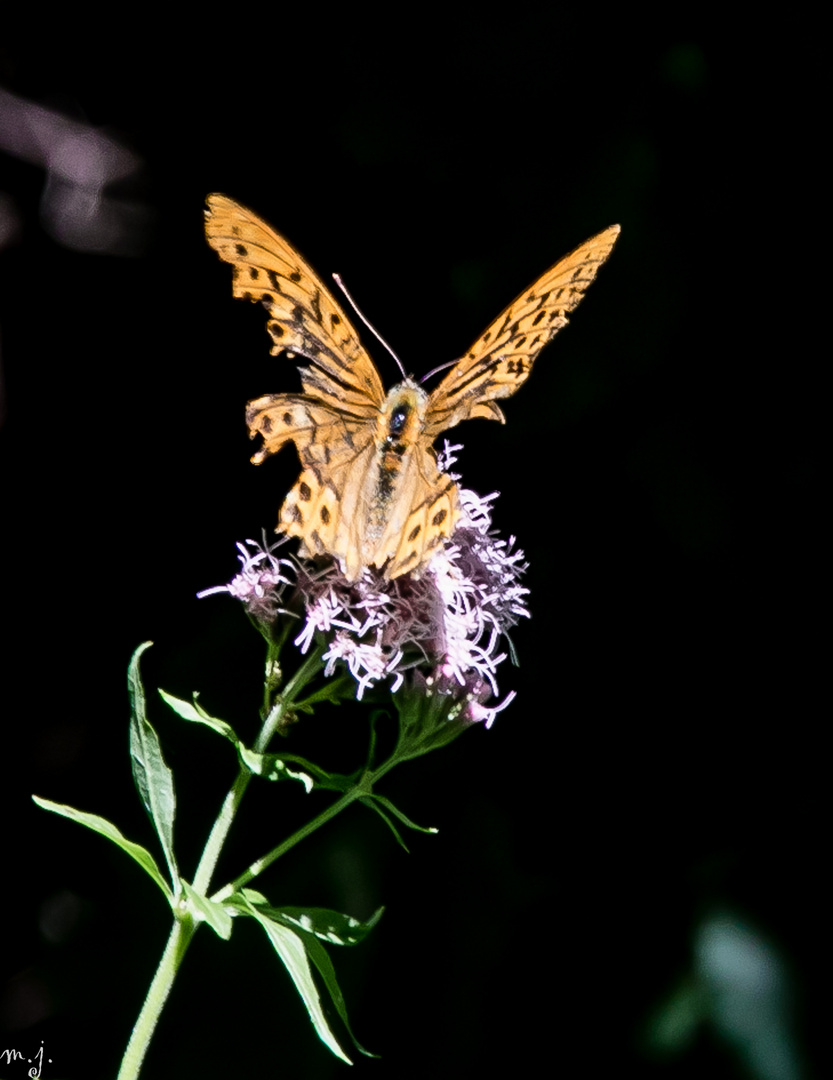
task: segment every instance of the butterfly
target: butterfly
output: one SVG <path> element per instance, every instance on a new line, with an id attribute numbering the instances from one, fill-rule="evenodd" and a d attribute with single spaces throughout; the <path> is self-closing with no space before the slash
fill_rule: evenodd
<path id="1" fill-rule="evenodd" d="M 330 555 L 338 559 L 346 579 L 354 582 L 366 567 L 377 567 L 387 579 L 420 569 L 454 529 L 460 514 L 458 488 L 450 475 L 439 470 L 433 444 L 436 437 L 464 420 L 480 417 L 506 422 L 496 400 L 512 395 L 526 381 L 538 353 L 564 325 L 611 251 L 621 228 L 616 224 L 591 238 L 544 273 L 497 318 L 429 394 L 409 377 L 386 393 L 379 374 L 340 304 L 300 254 L 262 219 L 224 194 L 207 196 L 206 238 L 221 259 L 233 265 L 233 296 L 262 303 L 268 312 L 267 329 L 273 341 L 271 354 L 300 354 L 310 365 L 299 368 L 303 393 L 269 394 L 248 402 L 246 416 L 251 439 L 260 434 L 264 443 L 251 460 L 257 465 L 292 440 L 304 469 L 280 509 L 278 531 L 300 538 L 302 556 Z"/>

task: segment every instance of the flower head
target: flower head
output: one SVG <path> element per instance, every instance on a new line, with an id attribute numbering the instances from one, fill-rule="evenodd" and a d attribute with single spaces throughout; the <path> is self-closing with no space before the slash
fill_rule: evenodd
<path id="1" fill-rule="evenodd" d="M 257 622 L 269 623 L 287 609 L 281 605 L 285 588 L 292 583 L 289 575 L 295 567 L 290 560 L 277 558 L 273 552 L 285 542 L 284 538 L 269 547 L 264 536 L 263 545 L 250 539 L 237 544 L 239 560 L 242 566 L 241 570 L 227 585 L 211 587 L 197 594 L 198 598 L 218 593 L 226 592 L 244 602 L 249 613 Z"/>
<path id="2" fill-rule="evenodd" d="M 347 581 L 337 561 L 276 558 L 273 548 L 247 541 L 239 546 L 242 570 L 228 585 L 201 592 L 201 596 L 224 590 L 243 601 L 254 620 L 269 624 L 288 609 L 303 613 L 304 623 L 294 642 L 304 654 L 323 635 L 325 674 L 331 676 L 340 664 L 345 664 L 357 681 L 357 698 L 378 683 L 389 679 L 392 692 L 400 691 L 407 674 L 411 686 L 444 701 L 463 725 L 483 721 L 488 727 L 515 694 L 494 706 L 485 702 L 498 696 L 497 667 L 508 655 L 501 645 L 508 630 L 529 613 L 525 601 L 528 590 L 519 584 L 527 565 L 512 536 L 508 541 L 497 538 L 492 530 L 490 508 L 495 495 L 482 498 L 470 490 L 460 489 L 460 517 L 453 535 L 418 572 L 387 580 L 376 568 L 366 567 L 357 581 Z M 444 465 L 449 467 L 455 447 L 446 447 Z M 289 601 L 284 600 L 291 580 L 295 587 Z"/>

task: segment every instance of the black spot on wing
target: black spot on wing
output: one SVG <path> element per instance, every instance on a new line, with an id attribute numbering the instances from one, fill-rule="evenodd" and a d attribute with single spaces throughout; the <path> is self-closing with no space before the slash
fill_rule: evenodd
<path id="1" fill-rule="evenodd" d="M 319 326 L 323 326 L 323 321 L 320 303 L 320 292 L 317 288 L 312 298 L 311 305 L 314 317 Z"/>
<path id="2" fill-rule="evenodd" d="M 494 380 L 488 377 L 496 372 L 501 363 L 501 357 L 492 360 L 486 365 L 473 368 L 468 377 L 455 388 L 453 393 L 448 395 L 449 402 L 463 399 L 475 391 L 489 388 Z"/>

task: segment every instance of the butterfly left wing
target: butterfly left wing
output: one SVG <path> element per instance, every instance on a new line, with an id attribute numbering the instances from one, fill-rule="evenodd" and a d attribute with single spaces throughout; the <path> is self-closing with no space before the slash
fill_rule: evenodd
<path id="1" fill-rule="evenodd" d="M 269 313 L 267 329 L 273 341 L 272 355 L 282 352 L 298 353 L 310 360 L 313 366 L 301 370 L 304 390 L 331 406 L 367 418 L 373 417 L 385 398 L 381 379 L 346 314 L 315 272 L 289 243 L 254 213 L 222 194 L 210 194 L 207 198 L 205 231 L 208 242 L 221 258 L 234 267 L 233 290 L 235 297 L 261 302 Z"/>
<path id="2" fill-rule="evenodd" d="M 577 306 L 601 266 L 609 256 L 620 230 L 619 225 L 613 225 L 584 243 L 553 266 L 515 300 L 472 346 L 432 393 L 429 400 L 426 433 L 432 438 L 466 419 L 482 417 L 504 421 L 503 413 L 494 400 L 512 395 L 527 378 L 538 353 L 567 322 L 567 314 Z"/>
<path id="3" fill-rule="evenodd" d="M 270 394 L 248 402 L 246 415 L 250 436 L 262 435 L 263 445 L 252 458 L 252 463 L 259 464 L 290 441 L 295 443 L 304 470 L 283 502 L 278 527 L 288 535 L 300 537 L 303 545 L 302 554 L 317 555 L 328 553 L 344 560 L 352 581 L 361 569 L 356 556 L 359 546 L 361 515 L 360 499 L 374 450 L 374 426 L 328 406 L 305 394 Z"/>
<path id="4" fill-rule="evenodd" d="M 250 439 L 260 433 L 264 443 L 251 459 L 254 464 L 260 464 L 269 456 L 276 453 L 289 441 L 294 441 L 303 466 L 328 470 L 332 464 L 335 450 L 343 447 L 348 458 L 351 451 L 360 449 L 372 439 L 374 428 L 360 418 L 353 418 L 347 413 L 332 408 L 306 394 L 268 394 L 247 403 L 246 416 Z"/>

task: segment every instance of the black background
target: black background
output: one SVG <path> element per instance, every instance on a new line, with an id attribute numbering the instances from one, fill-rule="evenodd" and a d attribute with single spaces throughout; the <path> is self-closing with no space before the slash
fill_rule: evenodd
<path id="1" fill-rule="evenodd" d="M 17 96 L 105 131 L 135 152 L 141 166 L 114 192 L 140 212 L 133 255 L 84 254 L 59 244 L 39 223 L 46 178 L 41 166 L 0 151 L 1 188 L 19 229 L 0 257 L 5 420 L 2 432 L 4 900 L 0 1048 L 45 1045 L 56 1077 L 112 1077 L 166 938 L 169 916 L 149 879 L 104 840 L 33 807 L 31 792 L 110 817 L 131 839 L 154 845 L 128 772 L 125 672 L 132 649 L 146 639 L 145 683 L 201 700 L 247 735 L 256 729 L 262 646 L 231 598 L 194 599 L 235 572 L 235 541 L 271 528 L 296 468 L 291 451 L 260 469 L 251 468 L 242 407 L 250 397 L 298 386 L 291 363 L 269 357 L 263 310 L 232 301 L 229 271 L 204 244 L 201 209 L 207 191 L 224 191 L 274 223 L 323 275 L 337 269 L 368 316 L 416 375 L 459 355 L 510 300 L 558 257 L 615 220 L 623 232 L 608 265 L 498 425 L 477 422 L 458 429 L 464 484 L 500 494 L 494 521 L 527 551 L 531 617 L 513 635 L 522 665 L 501 675 L 501 692 L 519 695 L 493 725 L 391 775 L 383 790 L 437 837 L 414 836 L 407 857 L 373 816 L 356 807 L 290 856 L 260 884 L 274 902 L 330 906 L 365 918 L 382 903 L 387 914 L 362 948 L 334 952 L 355 1032 L 382 1060 L 356 1063 L 373 1077 L 476 1076 L 491 1068 L 676 1077 L 745 1075 L 732 1050 L 706 1022 L 676 1054 L 651 1050 L 651 1022 L 691 971 L 698 928 L 723 915 L 753 929 L 781 957 L 791 989 L 797 1077 L 821 1074 L 827 906 L 821 892 L 824 708 L 819 696 L 820 348 L 810 324 L 821 298 L 813 116 L 823 81 L 813 42 L 782 34 L 727 37 L 724 26 L 597 25 L 553 6 L 487 13 L 450 6 L 441 20 L 399 15 L 405 22 L 270 10 L 194 14 L 194 25 L 88 26 L 8 38 L 0 54 L 0 83 Z M 230 948 L 203 930 L 185 961 L 151 1048 L 147 1076 L 336 1075 L 344 1068 L 318 1043 L 287 977 L 253 925 L 237 925 Z M 231 752 L 207 731 L 188 729 L 154 701 L 151 710 L 177 781 L 180 865 L 190 875 L 234 768 Z M 324 796 L 253 788 L 218 874 L 227 878 L 326 803 Z M 367 710 L 344 707 L 303 720 L 288 748 L 345 771 L 363 760 Z M 369 342 L 388 387 L 398 379 L 392 362 Z"/>

